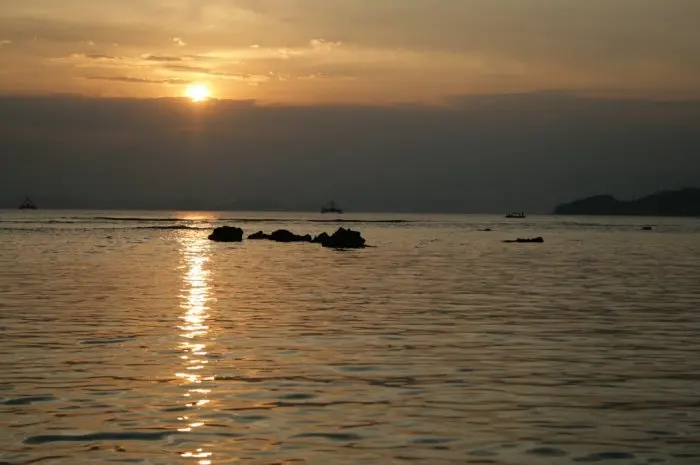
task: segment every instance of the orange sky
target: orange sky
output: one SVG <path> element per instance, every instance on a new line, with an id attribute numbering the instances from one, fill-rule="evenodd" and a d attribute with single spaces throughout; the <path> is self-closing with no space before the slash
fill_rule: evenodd
<path id="1" fill-rule="evenodd" d="M 97 96 L 157 97 L 182 96 L 189 83 L 207 83 L 215 97 L 289 103 L 437 101 L 449 95 L 554 90 L 609 95 L 683 99 L 700 97 L 700 0 L 447 0 L 440 2 L 424 0 L 213 0 L 121 0 L 117 2 L 86 0 L 24 0 L 0 2 L 0 94 L 76 93 Z"/>

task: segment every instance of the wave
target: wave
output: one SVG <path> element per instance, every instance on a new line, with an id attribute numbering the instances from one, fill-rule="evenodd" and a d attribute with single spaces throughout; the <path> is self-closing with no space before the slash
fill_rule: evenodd
<path id="1" fill-rule="evenodd" d="M 0 231 L 18 231 L 41 232 L 52 232 L 52 233 L 64 231 L 117 231 L 140 230 L 211 230 L 212 227 L 179 225 L 170 225 L 168 226 L 143 226 L 121 227 L 102 227 L 98 226 L 92 227 L 66 227 L 62 228 L 40 227 L 0 227 Z"/>
<path id="2" fill-rule="evenodd" d="M 416 222 L 411 220 L 391 219 L 325 219 L 291 218 L 253 218 L 239 217 L 221 218 L 199 219 L 165 218 L 129 217 L 107 217 L 101 216 L 86 218 L 86 220 L 114 221 L 137 222 L 141 222 L 145 223 L 152 222 L 173 222 L 196 223 L 220 223 L 229 222 L 252 223 L 291 223 L 298 222 L 321 223 L 409 223 Z"/>
<path id="3" fill-rule="evenodd" d="M 17 224 L 27 223 L 46 224 L 74 224 L 102 222 L 117 222 L 121 221 L 128 222 L 140 222 L 144 223 L 155 222 L 196 222 L 205 220 L 193 220 L 178 218 L 156 218 L 118 217 L 105 217 L 99 216 L 97 217 L 67 217 L 59 219 L 33 218 L 28 217 L 19 219 L 6 219 L 0 218 L 0 223 Z"/>
<path id="4" fill-rule="evenodd" d="M 0 223 L 11 224 L 24 224 L 28 223 L 45 224 L 70 224 L 83 223 L 86 221 L 68 220 L 58 220 L 52 219 L 53 220 L 20 219 L 0 219 Z"/>
<path id="5" fill-rule="evenodd" d="M 211 227 L 202 227 L 182 225 L 170 225 L 168 226 L 142 226 L 130 228 L 114 228 L 117 229 L 136 229 L 157 230 L 211 230 Z"/>
<path id="6" fill-rule="evenodd" d="M 404 223 L 413 223 L 417 221 L 411 220 L 401 220 L 397 219 L 387 220 L 376 220 L 354 219 L 311 219 L 307 222 L 318 223 L 391 223 L 399 224 Z"/>
<path id="7" fill-rule="evenodd" d="M 58 229 L 47 227 L 0 227 L 0 231 L 4 231 L 15 232 L 19 231 L 38 232 L 54 232 Z M 86 228 L 61 228 L 66 231 L 73 230 L 86 230 Z"/>
<path id="8" fill-rule="evenodd" d="M 138 222 L 145 222 L 143 223 L 152 222 L 188 222 L 199 221 L 197 220 L 190 220 L 177 218 L 147 217 L 121 217 L 99 216 L 94 217 L 87 217 L 83 220 L 113 221 Z"/>
<path id="9" fill-rule="evenodd" d="M 138 440 L 147 441 L 162 440 L 173 434 L 178 433 L 173 431 L 129 431 L 125 432 L 101 432 L 84 434 L 46 435 L 29 436 L 24 439 L 23 443 L 34 445 L 56 442 L 74 442 L 97 441 L 115 441 Z"/>
<path id="10" fill-rule="evenodd" d="M 70 216 L 71 217 L 51 218 L 32 217 L 5 219 L 0 217 L 0 223 L 11 224 L 86 224 L 103 222 L 147 223 L 166 223 L 193 224 L 232 223 L 236 222 L 241 223 L 365 223 L 390 224 L 413 223 L 417 221 L 413 220 L 396 219 L 328 218 L 279 217 L 269 218 L 239 217 L 221 217 L 193 219 L 168 217 L 147 217 L 89 216 L 82 217 Z"/>

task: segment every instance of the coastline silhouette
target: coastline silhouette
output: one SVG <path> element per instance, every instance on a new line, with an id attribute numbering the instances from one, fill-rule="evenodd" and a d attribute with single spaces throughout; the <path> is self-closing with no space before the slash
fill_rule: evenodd
<path id="1" fill-rule="evenodd" d="M 623 201 L 617 199 L 611 195 L 597 195 L 558 205 L 554 210 L 554 215 L 618 215 L 641 216 L 700 216 L 700 188 L 685 188 L 678 190 L 665 190 L 633 200 Z"/>

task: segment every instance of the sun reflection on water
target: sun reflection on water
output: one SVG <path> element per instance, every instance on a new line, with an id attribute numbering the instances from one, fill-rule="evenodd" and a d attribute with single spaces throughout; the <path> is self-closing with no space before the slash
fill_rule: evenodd
<path id="1" fill-rule="evenodd" d="M 185 388 L 185 404 L 189 409 L 188 414 L 177 418 L 184 424 L 177 431 L 190 432 L 205 425 L 200 417 L 201 413 L 199 409 L 210 403 L 209 396 L 212 390 L 206 384 L 214 380 L 214 375 L 207 368 L 209 363 L 207 346 L 209 342 L 209 327 L 207 323 L 209 316 L 209 271 L 205 268 L 209 258 L 209 242 L 205 239 L 183 235 L 180 241 L 183 255 L 183 284 L 181 296 L 181 308 L 185 311 L 181 317 L 182 323 L 179 328 L 182 341 L 179 345 L 181 352 L 181 370 L 175 374 Z M 197 459 L 199 465 L 211 465 L 212 452 L 199 448 L 198 449 L 181 453 L 181 457 Z"/>

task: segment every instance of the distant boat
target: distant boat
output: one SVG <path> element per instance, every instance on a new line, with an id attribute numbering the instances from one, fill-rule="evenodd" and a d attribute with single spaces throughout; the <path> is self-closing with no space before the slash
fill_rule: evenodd
<path id="1" fill-rule="evenodd" d="M 342 214 L 343 210 L 339 207 L 332 201 L 331 201 L 326 205 L 324 205 L 321 209 L 321 213 L 338 213 Z"/>
<path id="2" fill-rule="evenodd" d="M 509 218 L 526 218 L 525 214 L 522 212 L 513 212 L 508 214 L 504 217 Z"/>
<path id="3" fill-rule="evenodd" d="M 25 210 L 28 209 L 32 210 L 36 210 L 37 208 L 36 204 L 28 197 L 26 197 L 24 201 L 20 204 L 18 208 L 21 210 Z"/>

